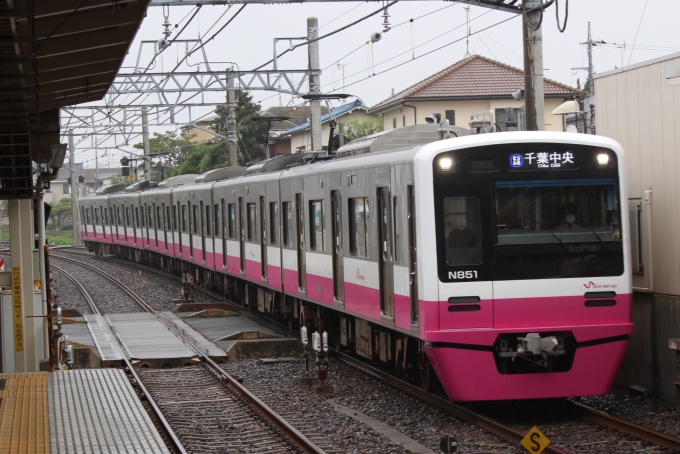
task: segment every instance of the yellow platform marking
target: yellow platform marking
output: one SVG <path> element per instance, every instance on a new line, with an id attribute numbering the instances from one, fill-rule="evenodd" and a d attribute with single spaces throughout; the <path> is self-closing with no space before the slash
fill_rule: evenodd
<path id="1" fill-rule="evenodd" d="M 532 453 L 539 454 L 550 444 L 550 440 L 536 427 L 533 427 L 527 434 L 521 443 L 525 448 L 528 452 Z"/>
<path id="2" fill-rule="evenodd" d="M 0 442 L 0 454 L 50 453 L 50 445 L 48 421 L 47 386 L 48 373 L 28 373 L 24 374 L 0 374 L 0 379 L 6 379 L 5 389 L 0 391 Z"/>

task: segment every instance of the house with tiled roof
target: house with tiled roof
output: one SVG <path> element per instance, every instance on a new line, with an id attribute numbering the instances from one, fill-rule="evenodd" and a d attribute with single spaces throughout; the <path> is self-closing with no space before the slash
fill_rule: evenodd
<path id="1" fill-rule="evenodd" d="M 449 120 L 450 124 L 469 129 L 470 114 L 491 110 L 496 113 L 496 122 L 502 131 L 505 126 L 505 107 L 519 108 L 524 104 L 524 100 L 515 100 L 511 94 L 524 87 L 524 75 L 521 69 L 478 55 L 472 55 L 399 92 L 370 108 L 368 113 L 383 115 L 385 130 L 416 124 L 426 123 L 425 118 L 433 113 L 438 113 Z M 575 95 L 581 94 L 579 90 L 544 77 L 545 117 L 545 129 L 552 131 L 564 131 L 563 116 L 551 115 L 552 110 Z"/>

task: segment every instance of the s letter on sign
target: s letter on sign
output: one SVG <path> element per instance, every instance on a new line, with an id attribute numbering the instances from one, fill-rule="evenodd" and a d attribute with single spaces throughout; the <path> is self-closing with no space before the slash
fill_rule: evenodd
<path id="1" fill-rule="evenodd" d="M 536 427 L 533 427 L 527 434 L 521 442 L 521 443 L 529 453 L 535 454 L 539 454 L 550 444 L 550 440 Z"/>

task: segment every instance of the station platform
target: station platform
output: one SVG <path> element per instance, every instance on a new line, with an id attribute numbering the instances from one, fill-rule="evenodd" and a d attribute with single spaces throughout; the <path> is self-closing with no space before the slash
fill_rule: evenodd
<path id="1" fill-rule="evenodd" d="M 91 369 L 48 373 L 0 374 L 0 454 L 56 453 L 65 454 L 110 453 L 169 453 L 160 435 L 138 399 L 123 371 L 119 369 Z"/>

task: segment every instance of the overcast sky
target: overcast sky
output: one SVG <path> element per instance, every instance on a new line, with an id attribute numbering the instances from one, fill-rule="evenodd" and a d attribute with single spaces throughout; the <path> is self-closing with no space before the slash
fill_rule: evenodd
<path id="1" fill-rule="evenodd" d="M 344 67 L 345 92 L 360 97 L 366 105 L 371 106 L 388 97 L 393 89 L 397 92 L 462 59 L 466 53 L 466 5 L 439 1 L 410 1 L 406 0 L 389 7 L 391 29 L 376 44 L 366 44 L 372 33 L 384 30 L 380 13 L 346 30 L 319 42 L 323 92 L 342 92 Z M 589 20 L 594 38 L 609 43 L 594 48 L 593 58 L 595 72 L 601 72 L 680 51 L 680 2 L 673 0 L 571 0 L 566 31 L 561 34 L 557 27 L 554 4 L 546 11 L 543 24 L 545 77 L 573 86 L 579 77 L 584 82 L 586 72 L 571 68 L 587 66 L 586 40 Z M 305 37 L 307 17 L 318 17 L 322 35 L 348 24 L 378 9 L 381 3 L 337 2 L 283 5 L 249 5 L 205 48 L 212 69 L 223 69 L 233 62 L 242 70 L 251 70 L 272 58 L 273 38 Z M 482 55 L 522 69 L 522 34 L 520 17 L 476 6 L 469 6 L 470 24 L 469 53 Z M 228 12 L 226 6 L 204 6 L 178 39 L 209 38 L 241 7 L 234 4 Z M 138 57 L 141 40 L 157 40 L 163 33 L 164 7 L 150 7 L 124 64 L 123 72 L 130 72 Z M 185 46 L 180 44 L 163 52 L 152 72 L 168 71 L 184 56 Z M 302 100 L 259 90 L 252 93 L 264 108 L 276 105 L 300 105 Z M 305 69 L 307 65 L 307 47 L 302 47 L 279 59 L 279 69 Z M 183 27 L 195 7 L 169 7 L 169 22 Z M 86 160 L 85 167 L 93 167 L 93 152 L 81 150 L 76 161 Z M 154 47 L 147 45 L 140 59 L 145 67 L 150 58 Z M 110 150 L 107 157 L 116 163 L 122 154 Z M 560 21 L 565 17 L 565 0 L 559 0 Z M 188 63 L 195 64 L 203 58 L 197 53 L 188 58 Z M 151 129 L 158 132 L 177 128 L 169 126 Z M 425 56 L 420 56 L 449 43 L 454 43 Z M 279 53 L 288 45 L 279 42 Z M 224 99 L 222 93 L 210 99 Z"/>

